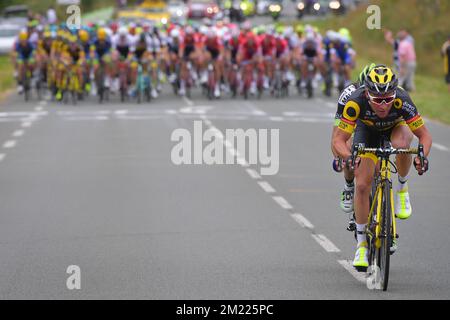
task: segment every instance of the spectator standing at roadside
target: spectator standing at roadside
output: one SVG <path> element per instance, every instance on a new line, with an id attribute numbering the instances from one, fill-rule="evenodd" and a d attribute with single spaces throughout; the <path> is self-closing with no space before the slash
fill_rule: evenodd
<path id="1" fill-rule="evenodd" d="M 55 9 L 51 6 L 47 11 L 47 16 L 46 14 L 48 24 L 52 24 L 53 25 L 57 24 L 57 15 Z"/>
<path id="2" fill-rule="evenodd" d="M 448 89 L 450 93 L 450 33 L 447 40 L 443 45 L 441 53 L 444 59 L 444 66 L 446 74 L 446 82 L 448 85 Z"/>
<path id="3" fill-rule="evenodd" d="M 414 39 L 409 34 L 406 30 L 401 30 L 398 34 L 399 43 L 398 45 L 399 67 L 400 65 L 399 74 L 399 83 L 405 90 L 410 91 L 415 91 L 415 83 L 414 78 L 417 66 L 416 53 L 414 46 Z"/>
<path id="4" fill-rule="evenodd" d="M 399 60 L 398 51 L 399 40 L 394 38 L 393 35 L 392 31 L 388 30 L 385 30 L 385 40 L 390 44 L 393 46 L 393 60 L 394 66 L 397 72 L 400 70 Z"/>

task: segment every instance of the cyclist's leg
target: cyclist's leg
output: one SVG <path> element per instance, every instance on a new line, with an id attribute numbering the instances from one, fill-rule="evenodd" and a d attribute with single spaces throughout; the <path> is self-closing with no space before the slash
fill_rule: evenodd
<path id="1" fill-rule="evenodd" d="M 138 72 L 138 65 L 139 65 L 138 61 L 136 57 L 133 57 L 131 62 L 130 65 L 130 84 L 129 91 L 130 95 L 132 93 L 131 91 L 135 88 L 137 80 Z"/>
<path id="2" fill-rule="evenodd" d="M 412 155 L 400 154 L 396 156 L 396 164 L 398 172 L 398 183 L 396 184 L 395 213 L 399 218 L 404 219 L 409 218 L 412 212 L 409 195 L 407 182 L 408 178 L 408 174 L 412 163 Z M 407 125 L 403 121 L 393 129 L 391 135 L 391 142 L 394 148 L 409 148 L 413 139 L 413 134 Z"/>
<path id="3" fill-rule="evenodd" d="M 376 156 L 370 154 L 360 156 L 360 163 L 355 170 L 355 185 L 354 206 L 355 212 L 358 244 L 353 265 L 356 267 L 368 267 L 367 247 L 365 229 L 368 222 L 369 208 L 369 198 L 372 187 L 373 176 L 375 171 L 377 160 Z M 364 143 L 368 147 L 374 147 L 378 146 L 379 137 L 376 133 L 369 131 L 365 125 L 361 122 L 358 122 L 353 141 L 354 144 Z"/>
<path id="4" fill-rule="evenodd" d="M 83 71 L 84 61 L 83 59 L 79 59 L 77 63 L 76 61 L 76 74 L 78 78 L 78 87 L 77 89 L 78 93 L 82 93 L 84 87 L 83 74 L 84 74 Z"/>

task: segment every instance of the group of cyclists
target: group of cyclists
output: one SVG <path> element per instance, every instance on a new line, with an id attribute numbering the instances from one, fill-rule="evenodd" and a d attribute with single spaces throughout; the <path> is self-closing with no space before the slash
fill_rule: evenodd
<path id="1" fill-rule="evenodd" d="M 350 74 L 355 62 L 355 53 L 351 45 L 351 37 L 348 30 L 328 31 L 322 36 L 318 29 L 309 25 L 285 26 L 280 25 L 254 26 L 248 20 L 239 25 L 222 21 L 207 20 L 200 23 L 172 24 L 128 23 L 115 22 L 85 25 L 79 29 L 70 29 L 64 24 L 43 26 L 31 20 L 26 30 L 21 31 L 14 46 L 12 59 L 15 67 L 19 93 L 44 86 L 50 91 L 55 100 L 61 100 L 70 93 L 81 99 L 88 95 L 98 95 L 103 101 L 106 93 L 120 93 L 123 101 L 135 97 L 151 99 L 157 98 L 165 83 L 170 83 L 174 93 L 180 96 L 189 95 L 192 87 L 200 87 L 209 98 L 218 98 L 227 94 L 234 96 L 241 94 L 246 98 L 250 95 L 262 95 L 264 91 L 277 96 L 287 95 L 289 86 L 294 85 L 301 94 L 306 90 L 310 98 L 313 94 L 314 87 L 322 80 L 325 94 L 330 95 L 333 85 L 341 91 L 350 79 Z"/>

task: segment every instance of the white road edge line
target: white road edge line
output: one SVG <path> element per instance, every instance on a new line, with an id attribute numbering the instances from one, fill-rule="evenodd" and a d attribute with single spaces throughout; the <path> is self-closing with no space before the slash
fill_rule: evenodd
<path id="1" fill-rule="evenodd" d="M 438 143 L 433 142 L 432 147 L 433 147 L 441 151 L 446 151 L 446 152 L 450 151 L 450 149 L 445 146 L 442 145 Z"/>
<path id="2" fill-rule="evenodd" d="M 3 148 L 11 148 L 15 147 L 16 143 L 16 141 L 14 140 L 10 140 L 6 141 L 3 145 Z"/>
<path id="3" fill-rule="evenodd" d="M 272 197 L 274 201 L 278 203 L 282 208 L 288 210 L 293 209 L 293 208 L 289 202 L 283 197 L 279 196 L 275 196 L 273 197 Z"/>
<path id="4" fill-rule="evenodd" d="M 264 181 L 258 181 L 258 183 L 263 190 L 267 193 L 275 193 L 276 191 L 268 182 Z"/>
<path id="5" fill-rule="evenodd" d="M 351 261 L 345 260 L 338 260 L 337 262 L 342 266 L 357 280 L 363 283 L 367 283 L 367 281 L 366 274 L 364 273 L 359 272 L 356 270 L 354 268 Z"/>
<path id="6" fill-rule="evenodd" d="M 340 252 L 340 249 L 335 246 L 325 235 L 321 234 L 311 234 L 311 236 L 315 239 L 318 244 L 322 246 L 325 250 L 326 251 L 330 253 L 331 252 Z"/>
<path id="7" fill-rule="evenodd" d="M 312 230 L 314 229 L 314 225 L 307 219 L 302 215 L 298 213 L 293 213 L 295 214 L 291 214 L 291 216 L 301 227 L 306 228 Z"/>

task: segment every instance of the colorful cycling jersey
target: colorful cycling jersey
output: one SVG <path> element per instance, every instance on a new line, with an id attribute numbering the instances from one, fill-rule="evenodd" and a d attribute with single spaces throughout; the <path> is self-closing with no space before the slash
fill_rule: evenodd
<path id="1" fill-rule="evenodd" d="M 86 57 L 90 57 L 90 52 L 91 46 L 92 44 L 88 41 L 86 42 L 80 42 L 80 44 L 84 52 Z"/>
<path id="2" fill-rule="evenodd" d="M 180 45 L 180 47 L 187 51 L 192 50 L 196 47 L 201 46 L 202 39 L 200 35 L 195 33 L 196 34 L 185 34 L 185 35 L 182 39 Z"/>
<path id="3" fill-rule="evenodd" d="M 151 35 L 149 36 L 148 37 L 148 48 L 151 53 L 155 54 L 161 51 L 161 40 L 155 35 Z"/>
<path id="4" fill-rule="evenodd" d="M 269 35 L 264 35 L 260 37 L 260 41 L 262 53 L 263 56 L 272 56 L 275 54 L 276 46 L 275 39 L 273 36 Z"/>
<path id="5" fill-rule="evenodd" d="M 18 41 L 15 45 L 14 51 L 17 53 L 19 61 L 20 60 L 28 60 L 32 58 L 35 50 L 35 48 L 30 41 L 28 41 L 23 45 L 19 42 Z"/>
<path id="6" fill-rule="evenodd" d="M 332 46 L 332 52 L 343 62 L 341 63 L 347 64 L 350 62 L 351 58 L 350 52 L 349 49 L 349 45 L 343 42 L 339 42 L 338 44 L 334 43 Z"/>
<path id="7" fill-rule="evenodd" d="M 84 56 L 84 52 L 82 47 L 81 46 L 77 44 L 78 45 L 70 46 L 69 45 L 68 51 L 67 51 L 71 58 L 72 58 L 73 62 L 77 62 Z"/>
<path id="8" fill-rule="evenodd" d="M 113 38 L 112 45 L 114 50 L 116 50 L 119 54 L 120 58 L 125 59 L 127 58 L 132 49 L 133 44 L 131 38 L 128 36 L 117 36 Z"/>
<path id="9" fill-rule="evenodd" d="M 354 91 L 355 92 L 359 87 L 359 83 L 353 83 L 349 85 L 348 85 L 342 92 L 338 100 L 338 104 L 337 109 L 335 116 L 335 126 L 338 126 L 343 113 L 344 108 L 348 100 Z"/>
<path id="10" fill-rule="evenodd" d="M 238 49 L 240 44 L 238 38 L 230 38 L 225 44 L 227 49 L 231 50 L 232 51 L 236 51 L 236 53 Z"/>
<path id="11" fill-rule="evenodd" d="M 239 48 L 239 43 L 237 38 L 230 38 L 225 44 L 226 48 L 230 51 L 231 57 L 231 62 L 234 63 L 236 62 L 237 55 Z"/>
<path id="12" fill-rule="evenodd" d="M 43 54 L 50 55 L 52 46 L 52 42 L 47 40 L 39 40 L 38 43 L 38 47 L 37 47 L 39 52 Z"/>
<path id="13" fill-rule="evenodd" d="M 98 39 L 93 42 L 94 50 L 98 58 L 102 58 L 103 56 L 108 54 L 111 52 L 112 46 L 111 41 L 107 40 L 103 41 L 99 41 Z"/>
<path id="14" fill-rule="evenodd" d="M 276 52 L 276 57 L 278 58 L 284 54 L 288 52 L 288 45 L 286 40 L 281 38 L 276 38 L 275 44 Z"/>
<path id="15" fill-rule="evenodd" d="M 179 38 L 169 38 L 167 41 L 167 45 L 169 52 L 173 53 L 177 55 L 178 55 L 180 48 L 181 44 L 179 40 Z"/>
<path id="16" fill-rule="evenodd" d="M 331 50 L 333 46 L 330 40 L 326 36 L 323 41 L 323 50 L 324 58 L 326 62 L 330 62 L 331 60 Z"/>
<path id="17" fill-rule="evenodd" d="M 256 37 L 252 36 L 251 36 L 245 40 L 241 45 L 239 51 L 242 52 L 243 58 L 244 60 L 248 60 L 252 59 L 255 55 L 259 54 L 261 49 Z M 250 41 L 251 38 L 253 42 Z"/>
<path id="18" fill-rule="evenodd" d="M 137 42 L 135 47 L 134 49 L 134 53 L 137 59 L 142 59 L 142 58 L 147 51 L 148 49 L 148 45 L 147 47 L 148 41 L 147 43 L 146 39 L 143 39 L 138 42 Z"/>
<path id="19" fill-rule="evenodd" d="M 219 37 L 216 36 L 212 37 L 203 39 L 203 46 L 208 50 L 220 51 L 223 47 L 223 45 Z"/>
<path id="20" fill-rule="evenodd" d="M 398 88 L 396 98 L 391 109 L 386 117 L 382 119 L 377 116 L 370 106 L 366 93 L 365 87 L 361 87 L 352 93 L 345 105 L 343 110 L 341 119 L 339 123 L 338 128 L 348 133 L 353 133 L 357 120 L 361 121 L 370 129 L 377 131 L 385 131 L 391 129 L 404 120 L 413 132 L 423 126 L 424 122 L 408 93 L 403 88 Z"/>
<path id="21" fill-rule="evenodd" d="M 313 58 L 317 56 L 318 54 L 318 46 L 316 41 L 314 40 L 306 40 L 303 44 L 302 49 L 303 55 L 309 58 Z"/>

